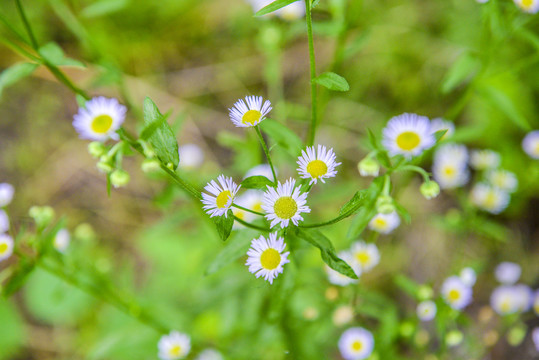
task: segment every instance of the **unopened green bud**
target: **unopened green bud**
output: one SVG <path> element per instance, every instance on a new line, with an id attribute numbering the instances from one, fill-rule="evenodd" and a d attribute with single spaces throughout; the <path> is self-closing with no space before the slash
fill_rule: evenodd
<path id="1" fill-rule="evenodd" d="M 34 220 L 39 227 L 46 227 L 54 219 L 55 213 L 54 209 L 49 206 L 32 206 L 29 211 L 29 214 Z"/>
<path id="2" fill-rule="evenodd" d="M 145 159 L 141 165 L 141 168 L 144 173 L 154 173 L 159 171 L 160 169 L 160 164 L 158 160 L 152 159 Z"/>
<path id="3" fill-rule="evenodd" d="M 524 339 L 526 335 L 526 328 L 524 325 L 520 324 L 510 329 L 510 330 L 507 335 L 507 340 L 510 345 L 515 347 L 520 345 Z"/>
<path id="4" fill-rule="evenodd" d="M 406 337 L 410 337 L 414 332 L 414 325 L 410 322 L 409 321 L 405 321 L 400 325 L 399 330 L 401 336 Z"/>
<path id="5" fill-rule="evenodd" d="M 378 197 L 376 204 L 377 212 L 380 213 L 385 214 L 389 214 L 395 211 L 395 208 L 393 200 L 390 195 L 382 195 Z"/>
<path id="6" fill-rule="evenodd" d="M 126 171 L 117 169 L 119 170 L 117 170 L 113 171 L 110 176 L 110 180 L 112 185 L 116 188 L 125 186 L 129 183 L 130 177 L 128 173 Z"/>
<path id="7" fill-rule="evenodd" d="M 367 157 L 369 158 L 365 158 L 358 163 L 358 169 L 361 176 L 374 176 L 374 177 L 378 176 L 380 168 L 380 166 L 377 161 L 372 158 Z"/>
<path id="8" fill-rule="evenodd" d="M 433 290 L 430 286 L 426 285 L 421 285 L 418 290 L 418 291 L 417 295 L 420 301 L 423 301 L 431 299 L 433 295 Z"/>
<path id="9" fill-rule="evenodd" d="M 439 195 L 440 191 L 440 188 L 437 182 L 429 180 L 429 181 L 423 183 L 420 187 L 420 191 L 423 196 L 427 199 L 431 199 Z"/>
<path id="10" fill-rule="evenodd" d="M 112 165 L 110 163 L 101 161 L 96 164 L 96 165 L 99 171 L 100 170 L 102 172 L 107 174 L 112 172 L 114 169 Z"/>
<path id="11" fill-rule="evenodd" d="M 167 169 L 168 167 L 170 170 L 174 170 L 174 164 L 172 162 L 168 162 L 170 163 L 167 163 L 166 167 L 167 165 Z"/>
<path id="12" fill-rule="evenodd" d="M 153 149 L 150 148 L 146 146 L 143 151 L 146 158 L 150 159 L 155 157 L 156 155 Z"/>
<path id="13" fill-rule="evenodd" d="M 103 143 L 96 141 L 94 141 L 88 144 L 88 151 L 91 156 L 95 158 L 99 158 L 106 154 L 107 150 L 107 149 Z"/>
<path id="14" fill-rule="evenodd" d="M 463 333 L 457 330 L 452 330 L 446 334 L 445 339 L 446 344 L 450 347 L 453 347 L 458 345 L 462 342 L 463 338 Z"/>

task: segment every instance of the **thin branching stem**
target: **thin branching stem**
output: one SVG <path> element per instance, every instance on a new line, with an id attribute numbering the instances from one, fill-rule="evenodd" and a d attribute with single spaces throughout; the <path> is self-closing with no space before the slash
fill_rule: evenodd
<path id="1" fill-rule="evenodd" d="M 271 168 L 272 174 L 274 179 L 273 183 L 276 184 L 277 182 L 277 178 L 276 174 L 271 158 L 268 147 L 261 133 L 258 125 L 254 127 L 259 139 L 264 151 L 269 164 Z"/>
<path id="2" fill-rule="evenodd" d="M 311 125 L 309 131 L 308 141 L 307 145 L 311 146 L 314 144 L 317 122 L 317 87 L 315 82 L 316 74 L 316 69 L 314 49 L 313 32 L 312 27 L 311 4 L 311 0 L 305 0 L 306 10 L 307 31 L 308 35 L 309 56 L 310 68 L 311 101 Z"/>

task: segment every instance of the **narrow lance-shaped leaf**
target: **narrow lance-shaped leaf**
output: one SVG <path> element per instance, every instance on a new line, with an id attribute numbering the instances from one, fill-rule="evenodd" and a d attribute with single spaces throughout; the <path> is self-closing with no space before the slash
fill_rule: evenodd
<path id="1" fill-rule="evenodd" d="M 223 214 L 223 216 L 216 216 L 212 218 L 216 226 L 219 235 L 222 241 L 226 241 L 230 235 L 231 233 L 234 222 L 234 216 L 233 212 L 229 208 L 226 218 Z"/>
<path id="2" fill-rule="evenodd" d="M 349 229 L 347 237 L 350 239 L 355 239 L 360 236 L 363 231 L 373 216 L 376 215 L 376 200 L 382 190 L 383 184 L 383 177 L 379 177 L 374 179 L 372 183 L 366 191 L 365 195 L 365 199 L 362 206 L 359 210 Z"/>
<path id="3" fill-rule="evenodd" d="M 364 202 L 367 195 L 367 190 L 362 190 L 355 193 L 351 200 L 350 200 L 345 204 L 341 207 L 339 214 L 340 215 L 344 215 L 348 216 L 352 215 L 355 211 L 357 211 Z"/>
<path id="4" fill-rule="evenodd" d="M 262 16 L 271 13 L 280 9 L 294 2 L 299 1 L 297 0 L 277 0 L 263 8 L 256 13 L 255 16 Z"/>
<path id="5" fill-rule="evenodd" d="M 23 78 L 32 74 L 38 66 L 37 64 L 29 63 L 19 63 L 14 65 L 3 71 L 0 75 L 0 97 L 4 89 L 9 86 L 14 84 Z"/>
<path id="6" fill-rule="evenodd" d="M 345 78 L 335 73 L 331 72 L 323 73 L 313 80 L 315 82 L 331 90 L 340 91 L 347 91 L 351 88 Z"/>

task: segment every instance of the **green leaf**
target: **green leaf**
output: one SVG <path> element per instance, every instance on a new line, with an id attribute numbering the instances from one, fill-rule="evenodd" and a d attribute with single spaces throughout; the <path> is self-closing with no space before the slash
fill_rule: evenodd
<path id="1" fill-rule="evenodd" d="M 155 129 L 151 127 L 153 130 L 147 139 L 152 146 L 159 160 L 167 167 L 169 163 L 173 164 L 173 169 L 177 169 L 179 162 L 178 143 L 172 130 L 168 123 L 164 120 L 164 116 L 159 111 L 154 102 L 148 97 L 146 97 L 143 106 L 144 120 L 147 129 L 151 124 L 156 123 L 160 124 Z"/>
<path id="2" fill-rule="evenodd" d="M 322 74 L 313 80 L 315 82 L 331 90 L 340 91 L 348 91 L 350 88 L 348 83 L 345 78 L 335 73 L 331 72 L 327 72 Z"/>
<path id="3" fill-rule="evenodd" d="M 36 263 L 25 258 L 21 258 L 19 263 L 13 274 L 9 279 L 2 289 L 2 293 L 5 297 L 9 297 L 17 291 L 23 286 L 29 276 L 35 268 Z"/>
<path id="4" fill-rule="evenodd" d="M 338 257 L 334 247 L 330 240 L 318 230 L 297 229 L 297 233 L 298 237 L 305 240 L 320 250 L 322 260 L 331 268 L 346 276 L 354 279 L 358 278 L 352 268 L 343 260 Z"/>
<path id="5" fill-rule="evenodd" d="M 82 10 L 81 13 L 82 16 L 88 18 L 97 17 L 109 14 L 120 11 L 124 8 L 129 4 L 130 0 L 100 0 L 102 1 L 97 1 L 89 5 Z"/>
<path id="6" fill-rule="evenodd" d="M 442 138 L 448 131 L 447 129 L 443 129 L 435 132 L 434 135 L 436 143 L 440 141 Z"/>
<path id="7" fill-rule="evenodd" d="M 394 279 L 395 284 L 405 292 L 409 295 L 414 298 L 417 298 L 419 292 L 420 286 L 418 283 L 406 276 L 401 274 L 398 274 Z"/>
<path id="8" fill-rule="evenodd" d="M 223 216 L 216 216 L 212 218 L 217 228 L 218 233 L 222 241 L 226 241 L 230 235 L 231 233 L 234 222 L 234 216 L 233 212 L 229 208 L 226 218 L 223 214 Z"/>
<path id="9" fill-rule="evenodd" d="M 351 200 L 350 200 L 345 204 L 341 207 L 339 214 L 340 215 L 344 215 L 349 216 L 356 212 L 364 202 L 367 195 L 367 190 L 362 190 L 355 193 Z"/>
<path id="10" fill-rule="evenodd" d="M 411 222 L 411 217 L 409 213 L 406 208 L 405 208 L 401 205 L 395 202 L 394 203 L 395 207 L 397 212 L 404 220 L 406 224 L 410 224 Z"/>
<path id="11" fill-rule="evenodd" d="M 57 43 L 51 42 L 39 48 L 38 53 L 46 60 L 51 64 L 57 66 L 72 66 L 85 68 L 86 67 L 82 62 L 66 57 L 61 47 Z"/>
<path id="12" fill-rule="evenodd" d="M 356 216 L 353 220 L 351 225 L 348 231 L 347 237 L 350 239 L 355 239 L 359 237 L 372 218 L 372 217 L 376 215 L 376 200 L 381 192 L 383 187 L 383 177 L 379 177 L 374 179 L 369 188 L 365 190 L 365 197 L 363 201 L 363 206 L 359 210 Z"/>
<path id="13" fill-rule="evenodd" d="M 442 83 L 441 89 L 442 93 L 446 94 L 450 92 L 465 81 L 467 79 L 474 73 L 478 71 L 481 66 L 480 61 L 475 57 L 468 53 L 464 53 L 466 54 L 461 55 L 450 68 L 444 79 Z"/>
<path id="14" fill-rule="evenodd" d="M 270 119 L 266 119 L 260 123 L 261 129 L 270 137 L 282 147 L 286 149 L 291 155 L 295 157 L 299 155 L 303 147 L 303 143 L 299 137 L 291 130 L 285 126 L 278 122 Z"/>
<path id="15" fill-rule="evenodd" d="M 224 247 L 210 264 L 205 273 L 207 275 L 213 274 L 225 266 L 235 261 L 247 253 L 252 239 L 258 237 L 259 233 L 253 230 L 247 229 L 237 233 Z"/>
<path id="16" fill-rule="evenodd" d="M 0 317 L 2 325 L 0 328 L 0 349 L 3 349 L 0 353 L 0 359 L 5 360 L 13 359 L 17 358 L 16 354 L 18 349 L 23 346 L 26 337 L 25 332 L 24 322 L 20 314 L 20 310 L 15 307 L 13 303 L 4 299 L 0 299 Z"/>
<path id="17" fill-rule="evenodd" d="M 3 90 L 9 86 L 14 84 L 23 78 L 32 74 L 38 66 L 38 64 L 28 63 L 18 63 L 3 71 L 0 75 L 0 97 L 2 94 Z"/>
<path id="18" fill-rule="evenodd" d="M 294 2 L 299 1 L 297 0 L 277 0 L 261 9 L 256 13 L 255 12 L 255 16 L 262 16 L 271 13 L 280 9 Z"/>
<path id="19" fill-rule="evenodd" d="M 491 86 L 487 85 L 481 88 L 481 92 L 493 107 L 498 109 L 514 122 L 518 126 L 523 130 L 528 131 L 532 130 L 527 120 L 520 112 L 515 105 L 510 97 L 502 90 L 498 88 Z"/>
<path id="20" fill-rule="evenodd" d="M 369 129 L 367 129 L 369 142 L 371 145 L 373 149 L 379 149 L 380 147 L 380 145 L 374 133 Z"/>
<path id="21" fill-rule="evenodd" d="M 267 186 L 272 186 L 274 185 L 269 179 L 264 176 L 252 176 L 247 178 L 242 181 L 241 185 L 243 188 L 252 189 L 262 189 L 266 190 Z"/>

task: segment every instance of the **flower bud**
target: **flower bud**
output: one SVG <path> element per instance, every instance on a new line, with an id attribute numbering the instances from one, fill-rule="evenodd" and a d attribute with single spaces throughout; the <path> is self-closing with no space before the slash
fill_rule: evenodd
<path id="1" fill-rule="evenodd" d="M 100 171 L 106 174 L 111 173 L 114 169 L 112 165 L 110 163 L 101 161 L 96 164 L 96 165 L 99 171 Z"/>
<path id="2" fill-rule="evenodd" d="M 431 199 L 439 195 L 440 191 L 440 188 L 437 182 L 429 180 L 429 181 L 424 182 L 420 187 L 420 191 L 423 196 L 427 199 Z"/>
<path id="3" fill-rule="evenodd" d="M 11 184 L 5 183 L 1 183 L 0 186 L 0 207 L 3 207 L 7 205 L 12 201 L 14 193 L 14 188 Z"/>
<path id="4" fill-rule="evenodd" d="M 457 330 L 452 330 L 446 334 L 445 339 L 446 344 L 450 347 L 453 347 L 458 345 L 462 342 L 463 338 L 463 333 Z"/>
<path id="5" fill-rule="evenodd" d="M 375 177 L 379 175 L 380 166 L 377 161 L 371 158 L 365 158 L 358 163 L 358 168 L 360 175 L 365 177 L 367 176 L 371 176 Z"/>
<path id="6" fill-rule="evenodd" d="M 54 219 L 55 213 L 53 208 L 49 206 L 32 206 L 29 211 L 29 214 L 34 220 L 39 227 L 46 227 Z"/>
<path id="7" fill-rule="evenodd" d="M 421 300 L 422 301 L 431 299 L 433 296 L 433 291 L 431 287 L 427 285 L 421 285 L 418 290 L 417 297 L 418 295 L 419 300 Z"/>
<path id="8" fill-rule="evenodd" d="M 99 158 L 106 154 L 107 153 L 107 149 L 103 143 L 96 141 L 94 141 L 88 144 L 88 151 L 91 156 L 95 158 Z"/>
<path id="9" fill-rule="evenodd" d="M 129 175 L 126 171 L 117 169 L 119 170 L 117 170 L 113 171 L 110 176 L 110 180 L 112 185 L 116 188 L 122 187 L 128 184 L 130 179 Z"/>
<path id="10" fill-rule="evenodd" d="M 523 324 L 519 324 L 510 329 L 510 330 L 507 335 L 507 339 L 508 343 L 512 346 L 519 346 L 522 342 L 526 336 L 526 328 Z"/>
<path id="11" fill-rule="evenodd" d="M 159 171 L 160 169 L 160 164 L 158 160 L 152 159 L 145 159 L 141 165 L 141 168 L 144 173 L 154 173 Z"/>
<path id="12" fill-rule="evenodd" d="M 376 206 L 377 210 L 378 213 L 387 214 L 389 214 L 395 211 L 395 207 L 393 201 L 393 199 L 388 195 L 382 195 L 380 196 L 379 196 L 376 202 Z"/>

